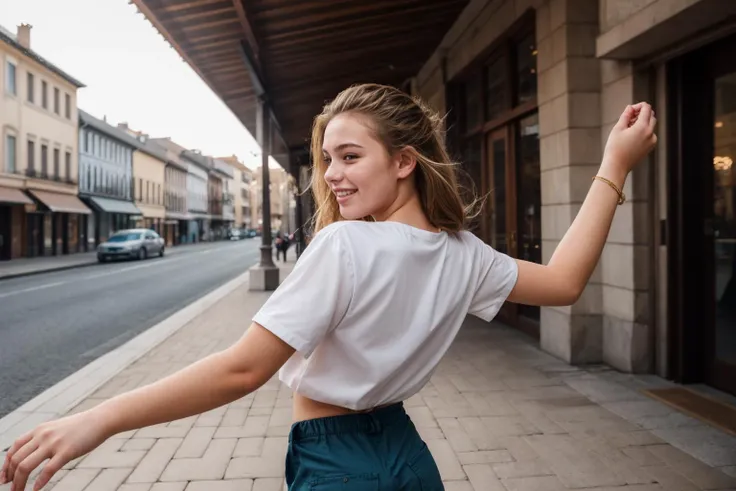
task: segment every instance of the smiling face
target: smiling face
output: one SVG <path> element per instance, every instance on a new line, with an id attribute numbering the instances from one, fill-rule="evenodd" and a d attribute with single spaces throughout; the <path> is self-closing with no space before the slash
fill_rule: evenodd
<path id="1" fill-rule="evenodd" d="M 325 163 L 327 167 L 324 178 L 336 198 L 341 216 L 346 219 L 353 220 L 371 216 L 378 220 L 388 215 L 399 195 L 401 179 L 408 175 L 405 166 L 401 165 L 401 155 L 391 156 L 385 146 L 377 137 L 366 117 L 349 113 L 342 113 L 333 118 L 327 125 L 325 129 L 322 148 Z"/>

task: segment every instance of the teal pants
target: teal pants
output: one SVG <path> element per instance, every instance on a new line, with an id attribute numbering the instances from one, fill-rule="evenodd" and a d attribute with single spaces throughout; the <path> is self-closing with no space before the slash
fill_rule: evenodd
<path id="1" fill-rule="evenodd" d="M 401 403 L 365 413 L 323 418 L 295 423 L 291 429 L 286 460 L 286 479 L 289 491 L 334 491 L 339 490 L 366 491 L 440 491 L 444 488 L 437 466 L 428 448 L 419 435 Z"/>

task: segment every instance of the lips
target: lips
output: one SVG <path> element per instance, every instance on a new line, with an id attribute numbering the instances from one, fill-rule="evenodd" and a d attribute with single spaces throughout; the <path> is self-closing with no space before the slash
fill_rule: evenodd
<path id="1" fill-rule="evenodd" d="M 338 203 L 344 203 L 352 196 L 358 191 L 354 189 L 340 189 L 333 191 L 337 199 Z"/>

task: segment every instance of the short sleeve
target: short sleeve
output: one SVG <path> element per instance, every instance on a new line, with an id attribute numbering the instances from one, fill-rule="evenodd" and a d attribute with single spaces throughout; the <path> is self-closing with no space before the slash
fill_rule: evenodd
<path id="1" fill-rule="evenodd" d="M 474 295 L 468 312 L 486 321 L 492 321 L 515 286 L 518 276 L 518 266 L 515 260 L 509 256 L 499 252 L 476 237 L 473 238 L 477 251 L 476 258 L 478 271 L 477 282 Z"/>
<path id="2" fill-rule="evenodd" d="M 297 261 L 293 270 L 275 291 L 254 317 L 253 321 L 261 325 L 302 354 L 305 358 L 309 357 L 319 343 L 331 330 L 335 328 L 347 312 L 353 295 L 355 278 L 351 255 L 339 228 L 327 228 L 319 231 Z"/>

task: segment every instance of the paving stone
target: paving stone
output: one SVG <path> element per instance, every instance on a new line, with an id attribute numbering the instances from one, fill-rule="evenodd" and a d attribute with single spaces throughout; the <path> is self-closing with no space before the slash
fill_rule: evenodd
<path id="1" fill-rule="evenodd" d="M 627 484 L 626 480 L 619 476 L 614 472 L 606 467 L 601 460 L 594 455 L 580 448 L 579 442 L 566 435 L 532 435 L 524 438 L 541 458 L 553 471 L 565 486 L 573 488 L 578 488 L 608 486 L 622 486 Z"/>
<path id="2" fill-rule="evenodd" d="M 73 469 L 60 480 L 54 487 L 54 491 L 81 491 L 85 489 L 101 471 L 98 469 Z"/>
<path id="3" fill-rule="evenodd" d="M 285 484 L 284 479 L 280 478 L 262 478 L 258 479 L 255 479 L 253 486 L 252 491 L 282 491 L 282 489 L 285 489 Z"/>
<path id="4" fill-rule="evenodd" d="M 194 427 L 189 432 L 184 439 L 181 445 L 174 456 L 175 459 L 184 458 L 199 458 L 203 456 L 213 437 L 216 430 L 214 427 Z"/>
<path id="5" fill-rule="evenodd" d="M 170 461 L 161 475 L 160 481 L 180 481 L 211 480 L 222 479 L 231 457 L 237 443 L 237 439 L 216 439 L 211 441 L 201 458 L 176 458 Z"/>
<path id="6" fill-rule="evenodd" d="M 262 455 L 265 438 L 263 437 L 253 437 L 251 438 L 243 438 L 239 439 L 233 454 L 233 457 L 253 457 Z"/>
<path id="7" fill-rule="evenodd" d="M 444 435 L 451 445 L 455 452 L 471 452 L 476 451 L 479 449 L 463 428 L 456 418 L 437 418 L 437 421 Z"/>
<path id="8" fill-rule="evenodd" d="M 469 417 L 465 418 L 458 418 L 459 423 L 479 450 L 498 450 L 506 448 L 501 443 L 499 439 L 492 434 L 488 427 L 483 422 L 480 417 Z"/>
<path id="9" fill-rule="evenodd" d="M 132 467 L 126 469 L 122 468 L 120 469 L 105 469 L 101 471 L 89 485 L 88 487 L 84 488 L 87 491 L 109 491 L 118 489 L 132 471 Z"/>
<path id="10" fill-rule="evenodd" d="M 150 491 L 184 491 L 188 483 L 186 482 L 171 482 L 169 483 L 155 483 L 150 489 Z"/>
<path id="11" fill-rule="evenodd" d="M 443 480 L 458 480 L 465 479 L 466 475 L 461 466 L 454 451 L 447 440 L 429 440 L 427 444 L 436 462 Z"/>
<path id="12" fill-rule="evenodd" d="M 235 407 L 229 407 L 225 413 L 220 423 L 220 427 L 242 426 L 244 424 L 249 411 L 248 409 Z"/>
<path id="13" fill-rule="evenodd" d="M 249 479 L 237 479 L 235 480 L 203 481 L 195 481 L 188 484 L 185 491 L 251 491 L 253 486 L 253 480 Z"/>
<path id="14" fill-rule="evenodd" d="M 417 406 L 417 407 L 406 408 L 406 412 L 410 417 L 416 427 L 431 428 L 437 428 L 438 426 L 437 422 L 434 417 L 432 413 L 428 407 Z"/>
<path id="15" fill-rule="evenodd" d="M 138 483 L 145 482 L 152 483 L 156 482 L 182 442 L 181 438 L 159 439 L 138 465 L 129 477 L 127 482 L 132 483 Z"/>
<path id="16" fill-rule="evenodd" d="M 468 481 L 443 481 L 445 491 L 481 491 L 479 490 L 474 490 L 472 484 Z"/>
<path id="17" fill-rule="evenodd" d="M 130 451 L 141 450 L 148 450 L 154 445 L 156 440 L 152 438 L 133 438 L 126 441 L 122 447 L 121 450 L 126 452 Z"/>
<path id="18" fill-rule="evenodd" d="M 106 441 L 77 464 L 76 468 L 95 468 L 99 469 L 108 468 L 133 468 L 143 459 L 147 452 L 143 450 L 121 451 L 122 447 L 128 442 L 126 440 L 118 439 L 112 439 Z"/>
<path id="19" fill-rule="evenodd" d="M 709 466 L 676 448 L 669 445 L 661 445 L 648 448 L 653 454 L 664 462 L 671 468 L 680 473 L 697 486 L 703 489 L 715 489 L 732 488 L 736 487 L 736 478 L 729 476 L 722 472 Z"/>
<path id="20" fill-rule="evenodd" d="M 522 477 L 506 479 L 502 480 L 503 484 L 508 491 L 564 491 L 567 489 L 562 485 L 557 477 L 553 476 L 533 476 L 531 477 Z M 631 491 L 627 489 L 624 491 Z"/>
<path id="21" fill-rule="evenodd" d="M 495 473 L 499 478 L 504 479 L 524 477 L 531 477 L 552 475 L 553 474 L 549 466 L 540 460 L 532 460 L 534 461 L 520 462 L 513 462 L 492 464 L 492 467 Z"/>
<path id="22" fill-rule="evenodd" d="M 472 464 L 484 464 L 504 462 L 512 462 L 513 458 L 507 450 L 494 450 L 490 451 L 482 451 L 460 452 L 456 453 L 461 464 L 465 465 Z"/>
<path id="23" fill-rule="evenodd" d="M 475 491 L 506 491 L 504 487 L 498 479 L 490 466 L 486 464 L 473 464 L 463 466 L 463 469 L 467 476 Z"/>
<path id="24" fill-rule="evenodd" d="M 116 491 L 149 491 L 152 485 L 148 483 L 139 483 L 137 484 L 122 484 Z"/>

